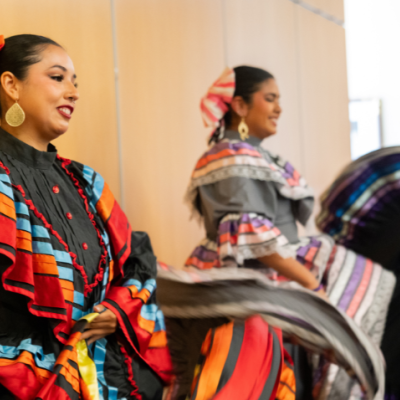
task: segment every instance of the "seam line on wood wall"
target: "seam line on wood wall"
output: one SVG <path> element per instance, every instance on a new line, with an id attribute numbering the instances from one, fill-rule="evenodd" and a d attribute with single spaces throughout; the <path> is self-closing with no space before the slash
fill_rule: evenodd
<path id="1" fill-rule="evenodd" d="M 300 147 L 300 161 L 301 165 L 300 166 L 303 176 L 307 176 L 306 165 L 306 147 L 304 129 L 303 122 L 303 108 L 301 98 L 302 100 L 301 68 L 300 39 L 300 31 L 298 10 L 295 9 L 294 27 L 295 33 L 295 40 L 296 62 L 297 66 L 296 70 L 297 78 L 298 103 L 299 121 Z"/>
<path id="2" fill-rule="evenodd" d="M 120 193 L 119 191 L 120 199 L 119 203 L 123 211 L 125 208 L 124 188 L 123 169 L 122 144 L 121 114 L 120 113 L 120 101 L 119 78 L 119 65 L 118 61 L 117 40 L 117 29 L 116 25 L 115 4 L 115 0 L 110 0 L 111 15 L 112 37 L 113 53 L 114 75 L 115 100 L 116 114 L 117 135 L 118 149 L 118 165 L 120 185 Z"/>
<path id="3" fill-rule="evenodd" d="M 301 0 L 288 0 L 319 16 L 342 27 L 344 27 L 344 22 L 343 20 L 332 15 L 328 13 Z"/>
<path id="4" fill-rule="evenodd" d="M 226 11 L 226 2 L 225 0 L 221 0 L 222 10 L 222 19 L 223 39 L 223 45 L 224 57 L 225 67 L 233 67 L 228 64 L 229 61 L 228 56 L 228 47 L 227 30 Z"/>

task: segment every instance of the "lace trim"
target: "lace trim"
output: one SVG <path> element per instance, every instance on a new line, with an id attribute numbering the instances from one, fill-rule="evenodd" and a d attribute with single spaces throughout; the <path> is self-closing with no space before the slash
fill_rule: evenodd
<path id="1" fill-rule="evenodd" d="M 191 216 L 197 219 L 201 223 L 203 218 L 194 204 L 196 199 L 198 187 L 214 183 L 233 177 L 241 177 L 269 182 L 273 182 L 282 185 L 278 190 L 282 196 L 294 200 L 300 200 L 309 197 L 314 197 L 314 193 L 313 189 L 307 186 L 296 186 L 290 187 L 278 171 L 274 171 L 264 168 L 245 165 L 234 165 L 213 171 L 205 176 L 194 179 L 192 179 L 186 192 L 184 199 L 184 201 L 188 206 L 191 212 Z M 303 184 L 306 185 L 304 180 Z"/>

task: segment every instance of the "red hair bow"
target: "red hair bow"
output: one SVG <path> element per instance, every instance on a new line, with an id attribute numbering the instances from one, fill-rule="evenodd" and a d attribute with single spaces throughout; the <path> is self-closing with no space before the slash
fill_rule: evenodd
<path id="1" fill-rule="evenodd" d="M 0 35 L 0 50 L 4 47 L 5 43 L 4 36 L 2 35 Z"/>
<path id="2" fill-rule="evenodd" d="M 228 104 L 231 103 L 235 89 L 235 75 L 234 70 L 230 68 L 226 68 L 220 77 L 213 84 L 209 89 L 206 95 L 201 100 L 200 106 L 203 120 L 206 127 L 218 128 L 220 124 L 220 120 L 228 110 Z"/>

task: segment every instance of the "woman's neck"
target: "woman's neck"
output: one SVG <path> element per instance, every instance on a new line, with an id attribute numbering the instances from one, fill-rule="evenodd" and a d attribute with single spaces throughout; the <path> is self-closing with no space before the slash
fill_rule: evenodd
<path id="1" fill-rule="evenodd" d="M 36 131 L 27 127 L 12 127 L 6 123 L 1 124 L 1 128 L 21 141 L 34 148 L 39 151 L 46 152 L 48 148 L 50 141 L 46 140 L 40 135 L 38 135 Z"/>

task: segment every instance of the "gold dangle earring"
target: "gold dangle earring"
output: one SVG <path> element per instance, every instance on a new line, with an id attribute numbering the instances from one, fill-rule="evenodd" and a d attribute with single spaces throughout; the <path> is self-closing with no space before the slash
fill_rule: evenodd
<path id="1" fill-rule="evenodd" d="M 5 119 L 8 125 L 12 127 L 18 127 L 24 123 L 25 119 L 25 114 L 23 110 L 16 100 L 14 105 L 8 109 L 7 113 L 6 111 Z"/>
<path id="2" fill-rule="evenodd" d="M 238 126 L 238 130 L 241 138 L 243 141 L 249 138 L 249 130 L 248 126 L 245 121 L 244 116 L 243 118 L 242 116 L 241 121 Z"/>

